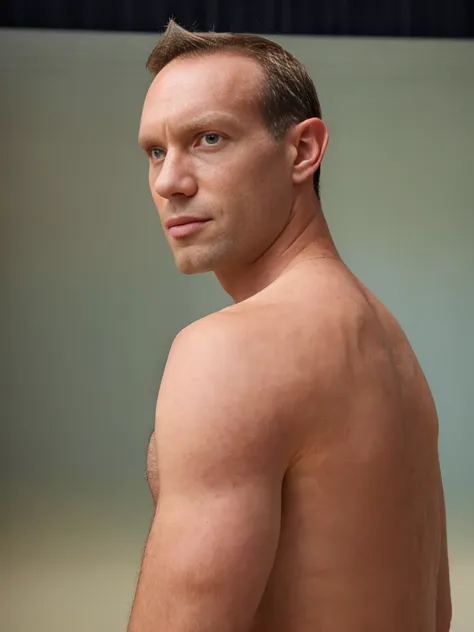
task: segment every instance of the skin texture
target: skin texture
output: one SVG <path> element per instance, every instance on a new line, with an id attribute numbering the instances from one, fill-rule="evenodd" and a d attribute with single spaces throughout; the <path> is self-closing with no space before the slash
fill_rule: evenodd
<path id="1" fill-rule="evenodd" d="M 293 126 L 279 144 L 266 131 L 254 98 L 263 76 L 255 62 L 237 54 L 220 53 L 204 57 L 176 59 L 157 75 L 146 98 L 140 129 L 140 142 L 149 155 L 150 188 L 178 268 L 186 274 L 212 270 L 236 304 L 196 322 L 179 333 L 172 346 L 158 395 L 155 430 L 148 449 L 147 476 L 156 505 L 129 624 L 129 632 L 381 632 L 447 632 L 451 615 L 444 504 L 438 456 L 438 421 L 431 393 L 412 349 L 394 317 L 345 266 L 334 246 L 311 181 L 327 147 L 328 133 L 322 121 L 313 118 Z M 195 234 L 175 239 L 165 227 L 169 217 L 191 214 L 211 220 Z"/>

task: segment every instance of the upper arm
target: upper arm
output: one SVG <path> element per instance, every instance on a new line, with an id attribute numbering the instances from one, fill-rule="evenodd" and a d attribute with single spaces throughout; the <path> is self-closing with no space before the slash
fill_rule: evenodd
<path id="1" fill-rule="evenodd" d="M 437 590 L 437 601 L 436 608 L 437 626 L 436 628 L 437 632 L 448 632 L 450 628 L 452 615 L 452 609 L 449 570 L 448 548 L 447 539 L 446 512 L 443 487 L 441 482 L 439 496 L 440 509 L 441 529 L 440 556 L 439 560 Z"/>
<path id="2" fill-rule="evenodd" d="M 172 631 L 176 611 L 183 620 L 207 619 L 207 630 L 245 630 L 254 614 L 271 570 L 279 538 L 281 485 L 286 466 L 288 446 L 283 437 L 268 398 L 268 393 L 256 370 L 248 363 L 245 352 L 225 331 L 199 326 L 183 332 L 174 343 L 163 378 L 157 403 L 155 437 L 160 476 L 160 494 L 144 560 L 141 582 L 148 584 L 143 589 L 155 603 L 147 606 L 154 609 L 158 621 Z M 187 630 L 185 625 L 176 629 Z"/>

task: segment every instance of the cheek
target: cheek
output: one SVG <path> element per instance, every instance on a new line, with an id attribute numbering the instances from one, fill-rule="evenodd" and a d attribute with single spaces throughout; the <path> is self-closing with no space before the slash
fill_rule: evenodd
<path id="1" fill-rule="evenodd" d="M 150 190 L 152 193 L 153 195 L 154 189 L 154 184 L 156 179 L 152 169 L 150 165 L 149 164 L 148 173 L 148 182 Z"/>
<path id="2" fill-rule="evenodd" d="M 161 212 L 163 211 L 164 207 L 165 200 L 158 195 L 155 190 L 150 180 L 150 191 L 152 199 L 159 215 L 161 216 Z"/>
<path id="3" fill-rule="evenodd" d="M 157 174 L 153 172 L 153 171 L 150 167 L 148 178 L 148 182 L 149 188 L 152 198 L 155 203 L 155 205 L 161 204 L 161 200 L 160 196 L 156 193 L 156 189 L 155 185 L 157 177 Z"/>
<path id="4" fill-rule="evenodd" d="M 164 224 L 166 220 L 165 209 L 166 201 L 162 200 L 159 196 L 153 194 L 153 200 L 156 212 L 161 226 L 164 231 L 166 226 Z"/>
<path id="5" fill-rule="evenodd" d="M 250 198 L 262 203 L 266 206 L 275 204 L 278 206 L 286 204 L 286 199 L 287 193 L 291 187 L 291 181 L 288 175 L 287 170 L 280 160 L 275 159 L 274 155 L 260 156 L 256 159 L 249 161 L 245 169 L 242 179 L 242 188 Z"/>

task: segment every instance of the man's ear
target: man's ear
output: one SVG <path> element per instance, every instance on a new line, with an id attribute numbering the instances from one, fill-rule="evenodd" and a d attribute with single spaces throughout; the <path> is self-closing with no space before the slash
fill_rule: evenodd
<path id="1" fill-rule="evenodd" d="M 299 184 L 312 177 L 319 167 L 322 161 L 328 142 L 328 131 L 322 120 L 318 118 L 312 118 L 301 122 L 293 128 L 291 138 L 292 143 L 296 151 L 293 166 L 293 172 L 292 177 L 294 184 Z"/>

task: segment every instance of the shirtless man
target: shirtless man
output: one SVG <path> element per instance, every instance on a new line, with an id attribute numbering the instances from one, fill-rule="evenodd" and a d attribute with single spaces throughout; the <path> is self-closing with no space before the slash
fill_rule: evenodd
<path id="1" fill-rule="evenodd" d="M 330 236 L 319 201 L 319 170 L 328 140 L 314 86 L 300 63 L 273 42 L 254 36 L 189 33 L 172 23 L 147 61 L 155 76 L 145 100 L 140 129 L 140 144 L 149 156 L 149 186 L 177 266 L 185 274 L 212 271 L 236 304 L 190 325 L 178 334 L 171 349 L 158 396 L 155 431 L 149 447 L 148 480 L 157 506 L 146 546 L 128 632 L 447 632 L 451 614 L 444 503 L 438 455 L 438 420 L 432 396 L 413 351 L 394 317 L 343 263 Z"/>

